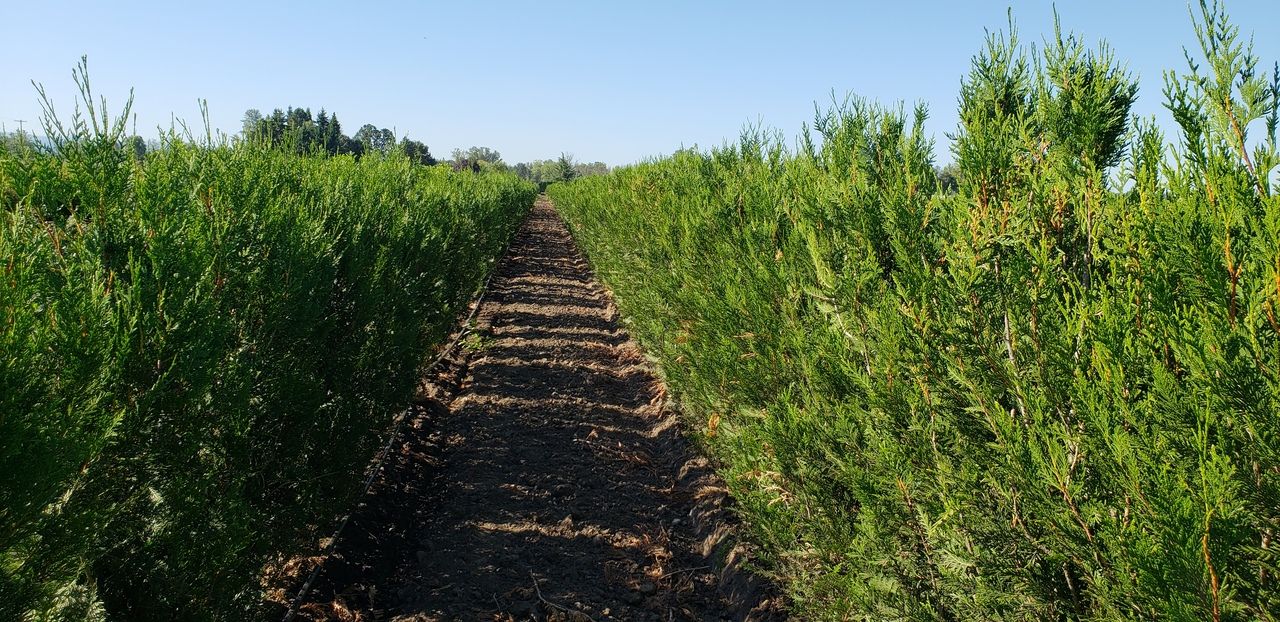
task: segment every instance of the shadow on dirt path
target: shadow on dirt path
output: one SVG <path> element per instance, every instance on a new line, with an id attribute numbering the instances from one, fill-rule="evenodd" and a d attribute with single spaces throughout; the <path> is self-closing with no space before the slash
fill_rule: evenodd
<path id="1" fill-rule="evenodd" d="M 617 313 L 551 205 L 540 199 L 499 266 L 465 349 L 431 383 L 437 396 L 416 407 L 400 447 L 345 532 L 337 555 L 327 563 L 303 615 L 314 619 L 389 620 L 771 620 L 784 617 L 776 597 L 752 576 L 739 570 L 746 556 L 735 540 L 723 486 L 681 438 L 675 415 L 663 409 L 663 389 L 647 368 L 642 355 L 617 322 Z"/>

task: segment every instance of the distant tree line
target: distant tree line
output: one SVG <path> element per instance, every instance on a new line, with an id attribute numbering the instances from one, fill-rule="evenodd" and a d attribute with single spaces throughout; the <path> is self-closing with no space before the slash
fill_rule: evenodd
<path id="1" fill-rule="evenodd" d="M 449 162 L 455 170 L 470 170 L 477 173 L 483 170 L 494 170 L 505 171 L 508 167 L 502 160 L 501 155 L 498 151 L 485 147 L 474 146 L 468 149 L 453 149 Z"/>
<path id="2" fill-rule="evenodd" d="M 47 138 L 34 134 L 29 131 L 8 132 L 0 131 L 0 151 L 17 152 L 27 148 L 50 148 L 50 142 Z M 142 160 L 149 151 L 158 148 L 159 142 L 155 140 L 149 141 L 138 135 L 129 135 L 121 139 L 119 147 L 125 151 L 130 153 L 138 160 Z"/>
<path id="3" fill-rule="evenodd" d="M 514 165 L 512 169 L 517 175 L 538 184 L 540 188 L 544 188 L 551 183 L 567 181 L 580 177 L 608 174 L 610 170 L 609 166 L 603 162 L 574 162 L 572 155 L 562 154 L 559 158 L 533 161 Z"/>
<path id="4" fill-rule="evenodd" d="M 242 122 L 242 139 L 263 141 L 275 147 L 289 149 L 299 153 L 321 151 L 331 154 L 351 154 L 358 157 L 368 153 L 387 153 L 398 148 L 413 160 L 425 165 L 433 165 L 437 163 L 425 143 L 404 136 L 397 142 L 395 134 L 392 130 L 368 124 L 361 126 L 352 137 L 345 134 L 336 114 L 328 113 L 323 107 L 314 117 L 310 108 L 290 107 L 284 110 L 277 108 L 269 115 L 264 115 L 257 109 L 250 109 L 245 112 Z"/>
<path id="5" fill-rule="evenodd" d="M 447 164 L 458 170 L 511 172 L 538 185 L 542 190 L 552 183 L 609 173 L 611 169 L 605 162 L 576 162 L 572 155 L 562 153 L 558 158 L 533 160 L 512 165 L 505 163 L 497 150 L 484 146 L 475 146 L 465 149 L 453 149 L 450 160 L 440 161 L 433 157 L 425 143 L 405 137 L 397 138 L 394 131 L 369 124 L 362 125 L 351 137 L 345 134 L 337 115 L 322 108 L 314 115 L 309 107 L 288 107 L 284 110 L 276 108 L 267 116 L 258 109 L 249 109 L 244 113 L 240 138 L 244 140 L 261 141 L 274 147 L 300 153 L 324 152 L 331 155 L 350 154 L 359 157 L 369 153 L 387 153 L 398 149 L 411 159 L 424 165 Z M 139 136 L 128 136 L 122 146 L 140 160 L 160 145 L 155 141 L 148 141 Z M 16 150 L 21 141 L 35 138 L 31 133 L 0 132 L 0 149 Z"/>
<path id="6" fill-rule="evenodd" d="M 607 174 L 611 170 L 608 165 L 600 161 L 587 163 L 575 162 L 571 155 L 562 153 L 557 159 L 542 159 L 508 165 L 503 160 L 499 152 L 491 148 L 480 146 L 473 146 L 467 149 L 453 149 L 449 163 L 457 170 L 495 170 L 512 172 L 520 177 L 534 182 L 544 189 L 548 184 L 582 177 Z"/>
<path id="7" fill-rule="evenodd" d="M 412 159 L 427 165 L 438 164 L 425 143 L 404 137 L 397 141 L 394 131 L 369 124 L 362 125 L 351 137 L 346 135 L 337 116 L 322 108 L 314 116 L 310 108 L 290 107 L 283 110 L 275 108 L 270 115 L 264 115 L 257 109 L 246 110 L 242 122 L 242 139 L 263 141 L 278 148 L 289 149 L 299 153 L 321 151 L 332 154 L 351 154 L 358 157 L 368 153 L 386 153 L 399 148 Z M 483 171 L 490 170 L 511 172 L 544 188 L 551 183 L 610 173 L 610 167 L 603 162 L 576 162 L 569 153 L 553 159 L 542 159 L 508 165 L 497 150 L 484 146 L 473 146 L 466 149 L 454 149 L 449 160 L 443 162 L 458 170 Z"/>

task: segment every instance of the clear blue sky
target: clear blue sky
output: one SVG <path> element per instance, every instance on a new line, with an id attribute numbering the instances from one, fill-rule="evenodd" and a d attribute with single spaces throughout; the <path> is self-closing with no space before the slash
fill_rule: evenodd
<path id="1" fill-rule="evenodd" d="M 109 2 L 12 0 L 0 7 L 6 34 L 0 40 L 0 121 L 12 132 L 16 119 L 37 120 L 40 108 L 30 80 L 43 82 L 61 112 L 68 113 L 74 100 L 70 69 L 87 53 L 94 87 L 117 108 L 133 86 L 139 134 L 150 137 L 173 116 L 199 124 L 198 98 L 207 99 L 214 127 L 237 132 L 245 109 L 298 106 L 335 111 L 349 134 L 368 122 L 426 142 L 437 157 L 455 148 L 481 144 L 500 151 L 508 163 L 571 153 L 579 160 L 623 164 L 695 144 L 709 147 L 736 137 L 744 124 L 759 121 L 792 136 L 832 92 L 854 92 L 884 102 L 928 102 L 940 162 L 950 160 L 944 133 L 955 130 L 958 86 L 987 29 L 1005 29 L 1007 2 L 730 2 L 726 1 L 574 2 L 417 2 L 352 4 L 243 2 Z M 1105 38 L 1140 80 L 1139 114 L 1160 113 L 1163 70 L 1184 67 L 1182 47 L 1196 44 L 1185 4 L 1179 1 L 1059 1 L 1063 25 L 1093 41 Z M 1268 68 L 1280 57 L 1280 1 L 1230 0 L 1225 5 L 1246 34 L 1253 33 L 1258 54 Z M 1053 28 L 1050 2 L 1012 2 L 1014 16 L 1025 42 L 1040 42 Z"/>

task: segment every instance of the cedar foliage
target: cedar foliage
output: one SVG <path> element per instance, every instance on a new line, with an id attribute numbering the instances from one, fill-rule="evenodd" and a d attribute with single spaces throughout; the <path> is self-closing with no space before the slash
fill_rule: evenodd
<path id="1" fill-rule="evenodd" d="M 1178 144 L 1168 146 L 1152 121 L 1129 117 L 1137 87 L 1105 46 L 1094 49 L 1058 29 L 1038 54 L 1021 45 L 1014 31 L 989 37 L 963 83 L 954 152 L 960 170 L 958 193 L 939 192 L 922 106 L 912 113 L 852 98 L 819 115 L 792 151 L 774 137 L 749 130 L 735 146 L 666 158 L 551 187 L 550 193 L 643 343 L 658 358 L 682 408 L 722 467 L 743 514 L 802 614 L 815 619 L 1133 619 L 1274 620 L 1280 610 L 1275 539 L 1280 522 L 1280 200 L 1274 192 L 1280 71 L 1264 72 L 1219 5 L 1201 3 L 1193 13 L 1200 42 L 1184 70 L 1166 75 L 1165 98 L 1178 123 Z"/>
<path id="2" fill-rule="evenodd" d="M 291 556 L 311 553 L 351 497 L 388 424 L 412 396 L 419 365 L 443 339 L 518 225 L 534 196 L 533 185 L 508 175 L 457 175 L 441 167 L 420 167 L 402 155 L 328 158 L 293 154 L 244 141 L 235 145 L 170 136 L 140 161 L 125 147 L 125 113 L 114 119 L 92 98 L 82 64 L 76 74 L 85 104 L 65 126 L 48 110 L 49 149 L 18 145 L 0 152 L 0 474 L 0 619 L 82 619 L 177 620 L 248 619 L 261 615 L 263 573 Z"/>

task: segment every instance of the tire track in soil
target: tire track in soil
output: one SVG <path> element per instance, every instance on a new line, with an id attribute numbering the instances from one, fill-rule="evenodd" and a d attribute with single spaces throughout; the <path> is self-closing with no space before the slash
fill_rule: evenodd
<path id="1" fill-rule="evenodd" d="M 749 558 L 733 536 L 734 525 L 722 484 L 681 438 L 676 415 L 663 408 L 663 388 L 650 372 L 641 353 L 618 323 L 617 312 L 549 202 L 540 198 L 499 266 L 478 314 L 475 333 L 439 374 L 425 382 L 425 397 L 414 408 L 398 449 L 354 515 L 335 556 L 326 563 L 301 617 L 316 620 L 776 620 L 785 616 L 772 589 L 739 568 Z"/>

